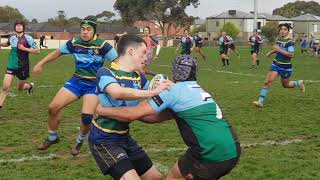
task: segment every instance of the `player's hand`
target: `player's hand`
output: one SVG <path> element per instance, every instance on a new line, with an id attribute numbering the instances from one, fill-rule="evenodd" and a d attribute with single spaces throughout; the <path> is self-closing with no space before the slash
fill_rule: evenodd
<path id="1" fill-rule="evenodd" d="M 33 70 L 33 74 L 38 75 L 40 75 L 41 74 L 43 69 L 41 65 L 38 64 L 34 66 Z"/>
<path id="2" fill-rule="evenodd" d="M 277 45 L 274 45 L 272 48 L 274 51 L 278 52 L 282 49 Z"/>
<path id="3" fill-rule="evenodd" d="M 100 115 L 103 110 L 103 107 L 99 104 L 96 108 L 95 114 L 96 113 L 98 115 Z"/>
<path id="4" fill-rule="evenodd" d="M 27 48 L 22 44 L 18 44 L 18 49 L 23 50 L 21 51 L 26 51 Z"/>
<path id="5" fill-rule="evenodd" d="M 153 96 L 155 96 L 159 94 L 164 90 L 168 89 L 173 85 L 175 84 L 171 81 L 169 80 L 164 80 L 158 84 L 157 85 L 155 89 L 153 90 L 152 91 Z"/>
<path id="6" fill-rule="evenodd" d="M 271 53 L 270 52 L 265 55 L 268 57 L 270 57 Z"/>

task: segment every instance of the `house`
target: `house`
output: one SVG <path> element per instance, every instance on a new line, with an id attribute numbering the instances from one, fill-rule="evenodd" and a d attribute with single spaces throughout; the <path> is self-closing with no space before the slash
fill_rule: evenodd
<path id="1" fill-rule="evenodd" d="M 80 36 L 80 25 L 78 24 L 65 26 L 65 27 L 56 26 L 50 23 L 46 22 L 43 23 L 34 23 L 28 24 L 27 23 L 25 32 L 36 38 L 36 39 L 41 37 L 39 36 L 45 36 L 47 40 L 48 39 L 57 40 L 66 40 L 76 36 Z M 126 31 L 131 34 L 140 34 L 139 29 L 132 27 L 117 25 L 99 24 L 97 29 L 97 33 L 102 37 L 108 39 L 113 39 L 115 34 L 122 33 Z M 14 24 L 13 22 L 9 23 L 0 23 L 0 34 L 3 36 L 7 36 L 15 33 L 13 28 Z"/>
<path id="2" fill-rule="evenodd" d="M 217 39 L 219 35 L 221 30 L 225 23 L 230 22 L 234 24 L 240 31 L 238 38 L 243 39 L 241 40 L 246 40 L 252 33 L 254 25 L 254 14 L 236 10 L 228 10 L 228 11 L 215 15 L 206 18 L 206 25 L 208 34 L 210 34 L 210 39 Z M 292 24 L 293 22 L 291 19 L 280 16 L 275 16 L 270 14 L 264 13 L 259 13 L 257 19 L 257 29 L 259 30 L 268 22 L 273 21 L 277 21 L 280 23 L 286 22 Z"/>
<path id="3" fill-rule="evenodd" d="M 310 14 L 305 14 L 297 17 L 293 18 L 294 24 L 294 33 L 298 34 L 301 38 L 302 33 L 310 34 L 312 33 L 316 35 L 316 37 L 319 37 L 320 31 L 320 17 Z"/>
<path id="4" fill-rule="evenodd" d="M 158 21 L 154 20 L 147 20 L 143 21 L 137 21 L 132 25 L 135 27 L 139 29 L 140 33 L 143 33 L 143 28 L 147 26 L 150 27 L 150 30 L 152 34 L 155 34 L 159 36 L 163 36 L 161 35 L 163 34 L 159 24 Z M 172 24 L 169 30 L 167 24 L 165 27 L 165 34 L 168 34 L 168 36 L 179 36 L 179 37 L 183 35 L 183 32 L 186 27 L 183 27 L 177 26 L 173 24 L 173 26 Z"/>

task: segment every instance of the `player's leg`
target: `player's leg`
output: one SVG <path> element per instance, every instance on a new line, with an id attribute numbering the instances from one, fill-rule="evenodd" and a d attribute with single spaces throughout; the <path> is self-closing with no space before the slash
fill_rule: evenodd
<path id="1" fill-rule="evenodd" d="M 127 142 L 126 147 L 126 151 L 137 173 L 142 179 L 147 180 L 161 180 L 162 178 L 162 176 L 160 172 L 156 169 L 148 155 L 146 153 L 133 138 L 129 137 L 129 139 Z"/>
<path id="2" fill-rule="evenodd" d="M 14 76 L 13 74 L 8 74 L 8 72 L 7 72 L 4 77 L 3 82 L 2 89 L 0 95 L 0 107 L 1 109 L 3 105 L 7 95 L 8 95 L 10 87 L 12 83 Z"/>
<path id="3" fill-rule="evenodd" d="M 202 57 L 205 62 L 206 59 L 202 46 L 203 45 L 199 45 L 198 50 L 198 52 Z"/>
<path id="4" fill-rule="evenodd" d="M 92 122 L 94 113 L 95 113 L 95 110 L 99 102 L 98 98 L 96 94 L 87 94 L 83 96 L 83 104 L 82 109 L 81 120 L 80 131 L 76 139 L 76 145 L 72 148 L 71 153 L 74 156 L 78 155 L 80 152 L 80 150 L 85 139 L 89 131 L 91 122 Z M 93 91 L 90 93 L 94 93 L 95 89 L 95 87 L 93 87 Z"/>
<path id="5" fill-rule="evenodd" d="M 29 66 L 26 66 L 24 67 L 16 73 L 18 74 L 16 75 L 19 80 L 18 85 L 18 89 L 19 91 L 28 90 L 28 94 L 31 95 L 33 92 L 34 87 L 34 83 L 27 83 L 27 79 L 29 78 Z"/>
<path id="6" fill-rule="evenodd" d="M 114 179 L 119 180 L 140 180 L 140 179 L 134 167 L 129 159 L 127 154 L 124 149 L 117 145 L 112 145 L 94 144 L 90 142 L 89 141 L 89 146 L 91 153 L 93 156 L 100 170 L 104 175 L 108 175 L 109 174 Z"/>
<path id="7" fill-rule="evenodd" d="M 166 180 L 183 180 L 185 179 L 182 175 L 179 168 L 178 163 L 177 161 L 174 166 L 170 169 L 166 177 Z"/>
<path id="8" fill-rule="evenodd" d="M 38 146 L 39 151 L 40 150 L 45 150 L 51 146 L 53 144 L 57 143 L 59 140 L 57 131 L 60 123 L 61 110 L 68 105 L 78 99 L 78 96 L 68 89 L 64 87 L 62 87 L 58 92 L 49 105 L 48 112 L 49 110 L 48 127 L 48 136 L 43 143 Z"/>
<path id="9" fill-rule="evenodd" d="M 276 78 L 277 80 L 278 74 L 278 72 L 276 71 L 269 71 L 267 75 L 266 79 L 263 85 L 263 87 L 260 92 L 259 96 L 259 100 L 257 101 L 252 102 L 258 107 L 262 107 L 269 90 L 269 88 L 272 83 Z"/>
<path id="10" fill-rule="evenodd" d="M 288 78 L 281 78 L 281 82 L 283 87 L 286 88 L 301 88 L 299 89 L 303 92 L 305 92 L 305 85 L 303 80 L 296 80 L 290 81 L 290 79 Z"/>

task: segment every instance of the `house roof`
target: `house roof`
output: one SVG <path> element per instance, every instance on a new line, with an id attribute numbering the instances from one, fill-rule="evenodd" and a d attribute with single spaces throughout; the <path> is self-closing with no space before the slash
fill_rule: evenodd
<path id="1" fill-rule="evenodd" d="M 241 11 L 235 10 L 234 9 L 235 13 L 233 16 L 230 12 L 231 10 L 224 12 L 217 15 L 214 15 L 207 18 L 212 19 L 210 18 L 215 19 L 252 19 L 254 18 L 254 14 L 248 13 Z M 259 19 L 264 18 L 264 17 L 258 15 L 258 17 Z"/>
<path id="2" fill-rule="evenodd" d="M 254 18 L 254 14 L 236 10 L 230 10 L 219 14 L 208 17 L 207 19 L 252 19 Z M 264 19 L 272 21 L 289 21 L 292 19 L 284 17 L 278 15 L 274 15 L 266 13 L 258 13 L 258 19 Z M 230 11 L 232 11 L 236 13 L 234 14 L 230 13 Z"/>
<path id="3" fill-rule="evenodd" d="M 316 21 L 320 22 L 320 17 L 312 14 L 303 14 L 305 15 L 301 15 L 293 18 L 294 21 Z"/>
<path id="4" fill-rule="evenodd" d="M 62 27 L 56 26 L 47 22 L 43 22 L 45 23 L 31 23 L 27 25 L 26 26 L 26 31 L 29 32 L 63 32 L 76 33 L 80 33 L 80 25 L 71 25 L 64 27 Z M 99 24 L 97 29 L 97 33 L 122 33 L 126 31 L 131 34 L 139 34 L 140 32 L 138 28 L 125 26 L 119 25 L 115 25 Z M 10 23 L 0 23 L 0 31 L 7 32 L 12 32 L 14 23 L 12 22 Z"/>
<path id="5" fill-rule="evenodd" d="M 270 21 L 292 21 L 292 19 L 290 18 L 285 17 L 278 15 L 274 15 L 266 13 L 259 13 L 259 16 L 264 17 L 266 17 L 264 18 Z"/>

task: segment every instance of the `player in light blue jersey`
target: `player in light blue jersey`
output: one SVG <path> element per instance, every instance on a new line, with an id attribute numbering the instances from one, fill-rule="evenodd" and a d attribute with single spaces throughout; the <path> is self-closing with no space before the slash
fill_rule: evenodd
<path id="1" fill-rule="evenodd" d="M 128 107 L 107 107 L 97 106 L 97 113 L 101 116 L 116 119 L 121 123 L 127 123 L 139 119 L 145 122 L 154 123 L 175 118 L 182 138 L 188 147 L 187 151 L 179 159 L 169 172 L 166 178 L 168 180 L 184 179 L 207 180 L 217 179 L 229 173 L 236 165 L 240 156 L 240 144 L 236 135 L 232 127 L 226 119 L 214 98 L 202 88 L 196 81 L 197 65 L 196 60 L 189 55 L 183 55 L 176 58 L 173 63 L 173 79 L 176 83 L 168 90 L 162 91 L 160 94 L 138 104 L 139 105 Z"/>
<path id="2" fill-rule="evenodd" d="M 95 108 L 98 103 L 98 98 L 96 94 L 96 87 L 95 82 L 97 70 L 104 66 L 103 65 L 105 61 L 112 61 L 116 59 L 118 55 L 115 49 L 103 39 L 97 37 L 96 33 L 97 23 L 88 19 L 86 19 L 81 22 L 81 38 L 74 38 L 65 43 L 61 48 L 56 50 L 45 57 L 35 66 L 33 70 L 35 74 L 41 74 L 44 64 L 57 60 L 60 56 L 70 54 L 72 55 L 75 61 L 75 71 L 73 75 L 58 92 L 52 101 L 49 106 L 48 135 L 44 142 L 38 146 L 38 150 L 45 150 L 53 144 L 58 143 L 59 139 L 57 130 L 59 126 L 61 111 L 63 108 L 82 97 L 83 97 L 83 101 L 81 117 L 81 123 L 80 132 L 76 140 L 76 144 L 70 153 L 75 156 L 80 153 L 80 149 L 87 134 L 95 111 Z"/>
<path id="3" fill-rule="evenodd" d="M 300 88 L 303 93 L 305 90 L 305 86 L 303 80 L 299 80 L 289 81 L 292 73 L 292 66 L 291 59 L 293 58 L 295 50 L 294 47 L 294 43 L 291 38 L 288 37 L 289 33 L 292 28 L 289 24 L 285 23 L 278 26 L 279 30 L 279 37 L 276 41 L 276 44 L 271 48 L 274 49 L 267 54 L 267 57 L 274 53 L 276 54 L 270 70 L 267 75 L 267 77 L 262 89 L 261 89 L 258 101 L 254 101 L 253 104 L 257 107 L 262 107 L 270 87 L 273 81 L 277 79 L 280 75 L 283 88 Z"/>

